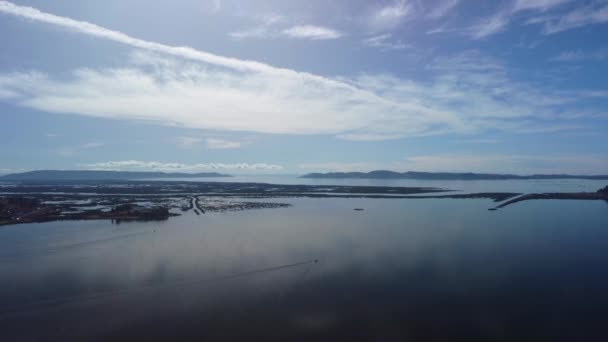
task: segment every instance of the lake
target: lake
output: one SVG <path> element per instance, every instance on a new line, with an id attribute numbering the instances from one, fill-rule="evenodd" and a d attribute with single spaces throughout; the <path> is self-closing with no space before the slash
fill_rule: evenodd
<path id="1" fill-rule="evenodd" d="M 343 199 L 291 198 L 273 200 L 291 203 L 292 207 L 206 214 L 198 216 L 191 211 L 167 221 L 113 224 L 109 221 L 77 221 L 19 225 L 0 227 L 0 334 L 3 340 L 143 339 L 148 340 L 326 340 L 505 341 L 606 340 L 605 324 L 608 314 L 608 203 L 601 201 L 527 201 L 496 211 L 486 210 L 495 204 L 489 200 L 469 199 Z M 333 182 L 325 180 L 313 184 L 344 184 L 436 186 L 465 191 L 594 191 L 607 184 L 603 182 L 572 180 L 528 181 L 435 182 L 392 181 L 382 183 L 362 180 Z"/>

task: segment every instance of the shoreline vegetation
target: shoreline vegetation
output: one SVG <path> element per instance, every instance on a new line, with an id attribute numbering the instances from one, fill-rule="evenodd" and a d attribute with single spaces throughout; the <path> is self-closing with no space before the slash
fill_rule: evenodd
<path id="1" fill-rule="evenodd" d="M 437 188 L 421 187 L 349 186 L 309 185 L 285 185 L 257 183 L 142 181 L 56 181 L 54 182 L 23 182 L 5 183 L 0 186 L 0 225 L 68 220 L 90 220 L 109 219 L 117 222 L 126 221 L 166 220 L 172 217 L 191 211 L 198 215 L 214 212 L 218 212 L 290 207 L 291 204 L 278 202 L 280 199 L 297 198 L 344 198 L 398 199 L 490 199 L 499 205 L 487 210 L 496 210 L 522 201 L 546 199 L 591 200 L 604 200 L 608 202 L 608 186 L 595 192 L 526 194 L 506 192 L 473 193 L 453 194 L 453 190 Z"/>

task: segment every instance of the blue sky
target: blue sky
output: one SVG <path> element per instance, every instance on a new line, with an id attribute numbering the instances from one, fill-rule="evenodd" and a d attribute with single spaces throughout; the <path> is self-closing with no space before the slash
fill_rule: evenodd
<path id="1" fill-rule="evenodd" d="M 245 173 L 301 173 L 313 171 L 368 171 L 373 169 L 526 173 L 608 174 L 608 34 L 608 1 L 534 0 L 474 1 L 459 0 L 323 1 L 235 0 L 125 1 L 0 1 L 0 173 L 39 169 L 94 169 Z"/>

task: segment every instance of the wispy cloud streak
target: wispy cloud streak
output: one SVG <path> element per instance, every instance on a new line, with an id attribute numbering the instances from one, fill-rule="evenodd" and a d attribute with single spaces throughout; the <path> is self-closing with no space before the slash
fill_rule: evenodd
<path id="1" fill-rule="evenodd" d="M 320 26 L 310 25 L 299 25 L 283 30 L 282 33 L 286 36 L 292 38 L 302 39 L 321 40 L 328 40 L 337 39 L 342 37 L 342 33 L 330 28 Z"/>
<path id="2" fill-rule="evenodd" d="M 553 9 L 573 1 L 574 0 L 516 0 L 509 5 L 503 8 L 491 16 L 480 20 L 472 26 L 463 31 L 473 39 L 483 39 L 498 33 L 504 31 L 511 22 L 514 16 L 521 12 L 545 12 Z"/>
<path id="3" fill-rule="evenodd" d="M 283 68 L 278 68 L 264 63 L 221 56 L 199 50 L 189 47 L 180 47 L 167 45 L 135 38 L 121 32 L 112 30 L 84 21 L 80 21 L 65 17 L 44 12 L 32 7 L 20 6 L 7 1 L 0 1 L 0 12 L 40 22 L 59 26 L 77 32 L 113 41 L 149 51 L 157 52 L 229 68 L 242 71 L 261 72 L 293 77 L 301 77 L 306 78 L 336 86 L 342 86 L 347 88 L 351 88 L 349 85 L 316 75 Z"/>
<path id="4" fill-rule="evenodd" d="M 580 51 L 582 50 L 570 51 L 565 51 L 549 59 L 552 61 L 567 62 L 576 62 L 588 60 L 598 60 L 596 61 L 608 59 L 608 49 L 603 49 L 605 50 L 600 50 L 588 52 Z"/>
<path id="5" fill-rule="evenodd" d="M 392 38 L 392 34 L 381 34 L 383 35 L 374 36 L 367 38 L 362 41 L 362 44 L 369 47 L 379 48 L 383 50 L 400 50 L 405 49 L 411 47 L 410 45 L 406 44 L 401 41 L 394 41 L 390 38 Z"/>
<path id="6" fill-rule="evenodd" d="M 575 9 L 561 16 L 557 17 L 548 16 L 546 17 L 533 19 L 532 22 L 537 23 L 544 23 L 543 32 L 547 34 L 552 34 L 589 25 L 607 23 L 608 21 L 608 4 L 604 1 L 595 1 L 583 6 Z"/>
<path id="7" fill-rule="evenodd" d="M 171 162 L 147 161 L 129 160 L 123 161 L 112 161 L 78 165 L 79 167 L 92 170 L 141 171 L 185 172 L 197 172 L 213 170 L 260 171 L 275 171 L 285 169 L 281 165 L 262 163 L 234 163 L 230 164 L 224 163 L 196 163 L 192 164 Z"/>
<path id="8" fill-rule="evenodd" d="M 241 147 L 241 142 L 235 141 L 231 141 L 222 139 L 214 138 L 207 138 L 206 140 L 206 144 L 208 149 L 237 149 Z"/>
<path id="9" fill-rule="evenodd" d="M 430 18 L 434 19 L 438 19 L 443 17 L 449 14 L 460 2 L 460 0 L 445 0 L 437 4 L 437 6 L 430 11 L 427 16 Z"/>
<path id="10" fill-rule="evenodd" d="M 406 0 L 396 0 L 391 3 L 382 7 L 378 8 L 372 12 L 368 20 L 370 27 L 375 31 L 380 31 L 394 29 L 403 23 L 414 12 L 414 8 L 411 2 Z"/>

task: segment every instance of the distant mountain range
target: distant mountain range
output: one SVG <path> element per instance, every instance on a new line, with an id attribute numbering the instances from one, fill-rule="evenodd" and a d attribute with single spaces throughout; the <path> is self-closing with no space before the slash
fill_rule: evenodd
<path id="1" fill-rule="evenodd" d="M 480 173 L 472 173 L 422 172 L 398 172 L 382 170 L 367 172 L 341 172 L 319 173 L 311 173 L 301 176 L 301 178 L 330 179 L 407 179 L 430 180 L 516 180 L 545 179 L 579 179 L 602 180 L 608 180 L 608 175 L 591 175 L 587 176 L 583 175 L 552 174 L 548 175 L 543 174 L 531 175 L 498 174 Z"/>
<path id="2" fill-rule="evenodd" d="M 231 177 L 231 176 L 214 172 L 208 173 L 176 173 L 154 172 L 115 171 L 79 170 L 41 170 L 37 171 L 33 171 L 20 173 L 16 173 L 0 176 L 0 181 L 62 181 L 85 180 L 132 180 L 141 179 L 164 178 L 190 178 Z"/>

